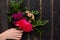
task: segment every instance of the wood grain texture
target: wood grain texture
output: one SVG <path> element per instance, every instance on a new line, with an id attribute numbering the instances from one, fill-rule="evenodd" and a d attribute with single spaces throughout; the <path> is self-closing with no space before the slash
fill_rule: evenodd
<path id="1" fill-rule="evenodd" d="M 54 0 L 54 40 L 60 40 L 60 0 Z"/>
<path id="2" fill-rule="evenodd" d="M 51 9 L 51 18 L 52 16 L 51 21 L 51 40 L 53 40 L 53 39 L 54 34 L 53 36 L 54 32 L 53 34 L 54 28 L 54 21 L 53 23 L 54 19 L 53 16 L 54 18 L 54 9 L 53 11 L 54 7 L 54 0 L 52 0 L 50 1 Z"/>
<path id="3" fill-rule="evenodd" d="M 0 27 L 1 31 L 0 32 L 6 31 L 5 30 L 8 28 L 7 25 L 8 27 L 7 23 L 8 19 L 7 21 L 7 14 L 6 14 L 8 9 L 7 2 L 7 0 L 0 0 L 0 15 L 1 19 L 0 17 L 1 21 L 0 19 L 1 23 L 0 25 L 2 25 Z"/>
<path id="4" fill-rule="evenodd" d="M 51 18 L 52 13 L 51 15 L 51 9 L 50 0 L 42 0 L 42 4 L 43 2 L 42 6 L 43 12 L 42 10 L 43 15 L 42 13 L 44 19 L 50 20 L 49 21 L 49 23 L 43 27 L 44 34 L 43 35 L 42 40 L 51 40 L 51 30 L 52 26 L 51 23 L 52 19 L 51 21 L 52 16 Z"/>

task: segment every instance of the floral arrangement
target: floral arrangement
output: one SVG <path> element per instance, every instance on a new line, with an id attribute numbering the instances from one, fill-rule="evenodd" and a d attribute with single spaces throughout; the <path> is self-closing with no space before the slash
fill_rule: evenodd
<path id="1" fill-rule="evenodd" d="M 36 16 L 40 14 L 39 13 L 38 10 L 36 10 L 30 11 L 27 7 L 23 7 L 23 4 L 24 0 L 22 0 L 18 1 L 18 3 L 14 1 L 16 0 L 10 0 L 9 4 L 9 8 L 10 8 L 8 12 L 8 21 L 9 25 L 13 25 L 14 27 L 18 27 L 18 29 L 24 30 L 26 32 L 30 32 L 34 30 L 37 30 L 37 32 L 40 32 L 40 28 L 38 28 L 44 25 L 49 21 L 47 20 L 37 19 Z"/>

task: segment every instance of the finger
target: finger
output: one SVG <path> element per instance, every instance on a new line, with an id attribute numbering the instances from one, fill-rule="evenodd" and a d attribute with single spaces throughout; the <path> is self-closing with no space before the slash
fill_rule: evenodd
<path id="1" fill-rule="evenodd" d="M 19 33 L 21 34 L 17 34 L 14 36 L 22 36 L 24 34 Z"/>
<path id="2" fill-rule="evenodd" d="M 23 38 L 21 38 L 16 38 L 16 40 L 19 40 Z"/>
<path id="3" fill-rule="evenodd" d="M 19 40 L 21 39 L 16 39 Z"/>
<path id="4" fill-rule="evenodd" d="M 17 38 L 22 38 L 22 36 L 17 36 Z"/>
<path id="5" fill-rule="evenodd" d="M 23 30 L 19 30 L 21 32 L 25 32 Z"/>
<path id="6" fill-rule="evenodd" d="M 19 31 L 15 32 L 15 34 L 23 34 L 23 32 L 17 32 Z"/>
<path id="7" fill-rule="evenodd" d="M 22 30 L 16 30 L 16 32 L 21 33 L 24 31 Z"/>

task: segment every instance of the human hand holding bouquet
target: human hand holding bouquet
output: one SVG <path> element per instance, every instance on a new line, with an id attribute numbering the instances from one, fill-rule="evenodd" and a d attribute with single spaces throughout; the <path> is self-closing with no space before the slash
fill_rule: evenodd
<path id="1" fill-rule="evenodd" d="M 17 30 L 16 28 L 13 28 L 9 29 L 0 34 L 0 40 L 12 39 L 16 40 L 20 40 L 21 39 L 23 34 L 23 30 Z"/>
<path id="2" fill-rule="evenodd" d="M 22 4 L 23 2 L 23 0 L 20 0 L 17 4 L 14 0 L 10 0 L 9 7 L 10 9 L 8 14 L 9 22 L 10 23 L 15 26 L 20 28 L 22 30 L 26 32 L 30 32 L 34 30 L 39 29 L 36 31 L 38 31 L 41 29 L 39 28 L 42 24 L 42 26 L 46 24 L 48 21 L 48 20 L 37 19 L 36 16 L 39 15 L 39 12 L 36 10 L 31 11 L 27 10 L 26 6 L 24 9 Z M 37 29 L 37 27 L 38 27 L 38 28 Z"/>

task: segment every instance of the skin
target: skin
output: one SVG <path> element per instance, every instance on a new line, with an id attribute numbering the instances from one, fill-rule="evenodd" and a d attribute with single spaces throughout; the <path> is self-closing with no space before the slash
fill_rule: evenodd
<path id="1" fill-rule="evenodd" d="M 9 29 L 0 34 L 0 40 L 12 39 L 19 40 L 22 38 L 23 30 L 18 30 L 14 28 L 10 28 L 12 29 Z"/>

